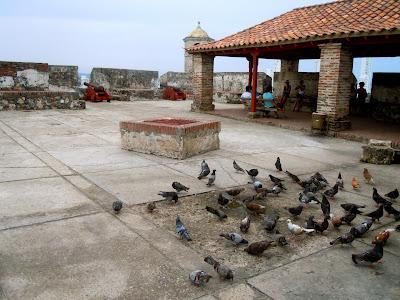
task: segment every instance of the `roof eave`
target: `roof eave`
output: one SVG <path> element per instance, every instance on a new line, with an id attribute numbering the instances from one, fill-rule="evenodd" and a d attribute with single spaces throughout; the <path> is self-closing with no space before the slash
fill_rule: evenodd
<path id="1" fill-rule="evenodd" d="M 249 45 L 234 46 L 228 47 L 219 48 L 199 49 L 187 48 L 185 49 L 188 53 L 193 54 L 198 53 L 219 52 L 223 52 L 229 50 L 251 49 L 256 48 L 264 48 L 283 45 L 297 44 L 309 42 L 318 42 L 325 43 L 331 40 L 336 39 L 356 38 L 363 37 L 373 37 L 389 35 L 400 35 L 400 28 L 392 28 L 394 29 L 369 32 L 345 33 L 336 33 L 334 34 L 308 37 L 297 39 L 286 40 L 264 43 L 257 43 Z M 204 43 L 203 47 L 207 45 Z"/>

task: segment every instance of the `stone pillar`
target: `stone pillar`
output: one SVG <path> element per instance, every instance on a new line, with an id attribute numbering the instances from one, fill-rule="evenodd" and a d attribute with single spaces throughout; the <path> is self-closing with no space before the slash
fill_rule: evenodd
<path id="1" fill-rule="evenodd" d="M 193 74 L 192 81 L 194 97 L 194 100 L 191 106 L 191 111 L 209 111 L 214 110 L 213 97 L 213 75 L 214 57 L 204 54 L 193 54 Z"/>
<path id="2" fill-rule="evenodd" d="M 284 73 L 285 72 L 298 72 L 299 61 L 298 59 L 296 60 L 281 60 L 281 68 L 280 72 Z"/>
<path id="3" fill-rule="evenodd" d="M 320 59 L 320 72 L 318 88 L 317 113 L 325 113 L 327 116 L 328 130 L 335 131 L 343 130 L 349 128 L 351 124 L 347 117 L 349 113 L 349 105 L 351 93 L 353 58 L 351 49 L 340 43 L 319 44 L 321 50 Z"/>

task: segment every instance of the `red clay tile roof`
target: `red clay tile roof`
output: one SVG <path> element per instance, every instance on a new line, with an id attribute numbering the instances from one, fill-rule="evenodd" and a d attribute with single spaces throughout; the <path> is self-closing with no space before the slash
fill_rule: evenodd
<path id="1" fill-rule="evenodd" d="M 306 39 L 311 40 L 317 40 L 330 39 L 336 35 L 352 36 L 361 34 L 370 35 L 379 34 L 379 32 L 386 31 L 400 30 L 400 0 L 343 0 L 334 2 L 295 9 L 284 14 L 237 33 L 216 41 L 195 46 L 187 49 L 190 52 L 202 52 L 202 50 L 211 50 L 262 46 L 266 46 L 278 43 L 295 43 Z"/>

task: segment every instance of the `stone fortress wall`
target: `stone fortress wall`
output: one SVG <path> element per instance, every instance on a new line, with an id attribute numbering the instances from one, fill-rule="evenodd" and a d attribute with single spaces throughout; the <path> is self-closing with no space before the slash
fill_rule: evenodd
<path id="1" fill-rule="evenodd" d="M 0 61 L 0 110 L 29 110 L 57 108 L 70 109 L 82 109 L 86 107 L 84 101 L 79 100 L 78 87 L 78 66 L 56 66 L 45 63 L 19 62 L 12 62 Z"/>

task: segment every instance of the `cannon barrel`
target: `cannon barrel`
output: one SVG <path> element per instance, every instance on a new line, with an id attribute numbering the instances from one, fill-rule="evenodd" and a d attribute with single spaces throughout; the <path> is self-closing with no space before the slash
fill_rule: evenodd
<path id="1" fill-rule="evenodd" d="M 96 87 L 94 85 L 90 84 L 91 83 L 84 82 L 83 84 L 86 86 L 91 87 Z"/>

